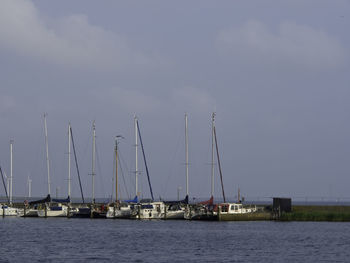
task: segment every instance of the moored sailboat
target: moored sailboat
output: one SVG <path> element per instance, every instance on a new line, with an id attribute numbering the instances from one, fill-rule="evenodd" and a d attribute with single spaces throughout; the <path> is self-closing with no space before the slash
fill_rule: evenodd
<path id="1" fill-rule="evenodd" d="M 70 203 L 70 197 L 69 195 L 67 199 L 53 199 L 49 198 L 48 202 L 46 202 L 38 207 L 37 213 L 38 217 L 67 217 L 69 208 L 68 204 Z M 44 129 L 45 135 L 46 157 L 47 168 L 48 182 L 48 196 L 52 195 L 51 194 L 50 167 L 49 153 L 48 142 L 48 132 L 47 127 L 46 114 L 44 114 Z M 68 180 L 68 186 L 70 192 L 70 180 Z M 69 136 L 68 136 L 70 140 L 70 131 L 68 132 Z"/>

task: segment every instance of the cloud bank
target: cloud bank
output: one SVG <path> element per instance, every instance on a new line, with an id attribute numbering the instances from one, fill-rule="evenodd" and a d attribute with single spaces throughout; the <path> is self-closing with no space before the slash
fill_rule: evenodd
<path id="1" fill-rule="evenodd" d="M 131 49 L 125 37 L 119 35 L 95 25 L 90 24 L 86 15 L 76 14 L 65 17 L 58 20 L 47 21 L 41 17 L 36 7 L 31 1 L 25 0 L 5 0 L 1 2 L 0 15 L 0 47 L 24 56 L 34 57 L 42 59 L 51 63 L 78 68 L 88 68 L 112 71 L 130 66 L 153 66 L 159 62 L 158 58 L 148 56 L 136 50 Z"/>
<path id="2" fill-rule="evenodd" d="M 260 66 L 273 65 L 290 65 L 306 69 L 321 70 L 334 69 L 343 65 L 345 61 L 346 51 L 337 40 L 323 31 L 315 29 L 311 27 L 288 22 L 284 22 L 280 24 L 275 32 L 260 21 L 252 20 L 239 27 L 234 27 L 220 31 L 217 38 L 217 46 L 222 56 L 228 57 L 230 59 L 238 59 L 242 62 L 252 63 L 253 62 Z"/>

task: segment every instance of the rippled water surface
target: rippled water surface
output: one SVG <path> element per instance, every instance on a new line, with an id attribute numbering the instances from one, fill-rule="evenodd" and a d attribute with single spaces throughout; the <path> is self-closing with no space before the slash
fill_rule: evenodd
<path id="1" fill-rule="evenodd" d="M 50 218 L 46 219 L 38 218 L 0 218 L 1 244 L 0 249 L 1 255 L 0 262 L 84 262 L 88 261 L 141 262 L 269 262 L 350 262 L 350 223 L 338 223 L 294 222 L 290 223 L 272 222 L 209 222 L 187 221 L 155 221 L 84 219 Z"/>

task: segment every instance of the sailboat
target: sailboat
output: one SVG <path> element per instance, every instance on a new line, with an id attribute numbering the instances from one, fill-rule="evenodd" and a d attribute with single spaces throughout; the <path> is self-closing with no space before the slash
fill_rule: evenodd
<path id="1" fill-rule="evenodd" d="M 16 216 L 21 214 L 23 210 L 18 208 L 12 207 L 12 187 L 13 175 L 12 171 L 13 171 L 12 167 L 13 161 L 12 154 L 13 156 L 13 140 L 11 140 L 10 143 L 11 161 L 10 159 L 11 167 L 10 186 L 10 196 L 8 196 L 8 193 L 7 188 L 5 184 L 5 179 L 4 181 L 3 173 L 1 168 L 0 166 L 0 171 L 2 178 L 3 184 L 7 198 L 8 202 L 7 204 L 0 204 L 0 216 Z"/>
<path id="2" fill-rule="evenodd" d="M 196 220 L 196 219 L 207 220 L 216 220 L 217 216 L 215 212 L 214 211 L 214 171 L 214 146 L 216 141 L 215 138 L 215 113 L 212 113 L 211 119 L 212 127 L 212 138 L 211 165 L 211 196 L 209 200 L 201 202 L 191 206 L 187 206 L 186 208 L 185 215 L 185 219 Z M 222 185 L 223 195 L 225 201 L 225 196 L 223 187 L 223 183 Z M 220 170 L 220 176 L 221 174 L 221 168 Z"/>
<path id="3" fill-rule="evenodd" d="M 188 146 L 188 116 L 186 112 L 185 117 L 185 151 L 186 183 L 186 195 L 184 199 L 179 201 L 164 201 L 167 207 L 166 215 L 166 219 L 184 219 L 185 213 L 189 203 L 189 171 L 188 167 L 189 163 Z"/>
<path id="4" fill-rule="evenodd" d="M 48 134 L 47 129 L 46 114 L 44 114 L 44 130 L 45 134 L 46 156 L 47 165 L 48 183 L 48 202 L 46 202 L 38 207 L 37 214 L 40 217 L 67 217 L 69 209 L 68 205 L 66 204 L 70 203 L 70 197 L 69 195 L 67 199 L 51 199 L 51 191 L 50 170 L 50 165 L 48 147 Z M 70 179 L 68 183 L 69 185 L 69 189 L 70 187 Z M 70 130 L 68 133 L 70 137 Z"/>
<path id="5" fill-rule="evenodd" d="M 137 203 L 137 196 L 132 200 L 120 201 L 118 197 L 118 142 L 119 144 L 118 139 L 123 138 L 121 135 L 117 135 L 115 139 L 115 158 L 116 168 L 115 166 L 116 172 L 115 183 L 116 183 L 115 187 L 116 195 L 115 202 L 108 205 L 108 210 L 106 214 L 106 218 L 122 218 L 126 219 L 131 217 L 135 203 Z"/>
<path id="6" fill-rule="evenodd" d="M 135 184 L 136 196 L 139 197 L 138 188 L 138 172 L 139 174 L 138 167 L 138 138 L 140 141 L 144 163 L 145 165 L 147 177 L 151 195 L 151 199 L 144 199 L 140 200 L 140 202 L 133 206 L 133 210 L 131 218 L 138 219 L 160 219 L 164 218 L 166 208 L 164 202 L 160 201 L 155 202 L 154 199 L 147 163 L 141 135 L 137 116 L 135 114 L 134 118 L 135 136 Z"/>

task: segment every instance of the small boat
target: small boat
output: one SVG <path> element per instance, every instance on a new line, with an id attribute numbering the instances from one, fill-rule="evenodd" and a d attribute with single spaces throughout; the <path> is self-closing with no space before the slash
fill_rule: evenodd
<path id="1" fill-rule="evenodd" d="M 67 217 L 68 213 L 68 206 L 64 204 L 60 203 L 45 203 L 44 205 L 40 207 L 37 211 L 38 217 Z"/>
<path id="2" fill-rule="evenodd" d="M 164 202 L 159 201 L 155 202 L 150 199 L 144 199 L 138 204 L 134 206 L 132 218 L 137 219 L 163 219 L 165 215 L 165 211 L 166 207 L 164 203 Z"/>
<path id="3" fill-rule="evenodd" d="M 164 201 L 165 205 L 167 206 L 165 218 L 168 219 L 184 219 L 186 210 L 186 208 L 188 205 L 188 195 L 186 195 L 185 199 L 178 201 Z"/>
<path id="4" fill-rule="evenodd" d="M 257 211 L 257 208 L 255 207 L 248 207 L 250 208 L 245 207 L 240 203 L 222 203 L 218 205 L 221 214 L 240 214 L 253 213 Z"/>
<path id="5" fill-rule="evenodd" d="M 21 209 L 12 207 L 5 204 L 0 204 L 0 216 L 17 216 L 21 214 Z"/>
<path id="6" fill-rule="evenodd" d="M 47 195 L 47 197 L 43 199 L 32 201 L 28 203 L 29 202 L 25 202 L 25 210 L 22 216 L 25 217 L 38 217 L 38 209 L 40 205 L 40 208 L 43 204 L 51 202 L 51 198 L 50 195 Z"/>
<path id="7" fill-rule="evenodd" d="M 124 202 L 123 202 L 121 203 L 115 203 L 111 204 L 108 206 L 108 210 L 106 214 L 106 218 L 122 219 L 126 219 L 131 218 L 132 214 L 133 214 L 134 208 L 134 207 L 136 205 Z"/>
<path id="8" fill-rule="evenodd" d="M 187 206 L 185 212 L 184 218 L 188 220 L 204 220 L 208 221 L 217 220 L 217 214 L 214 210 L 213 199 L 214 201 L 213 195 L 209 200 L 205 201 L 192 205 Z"/>

